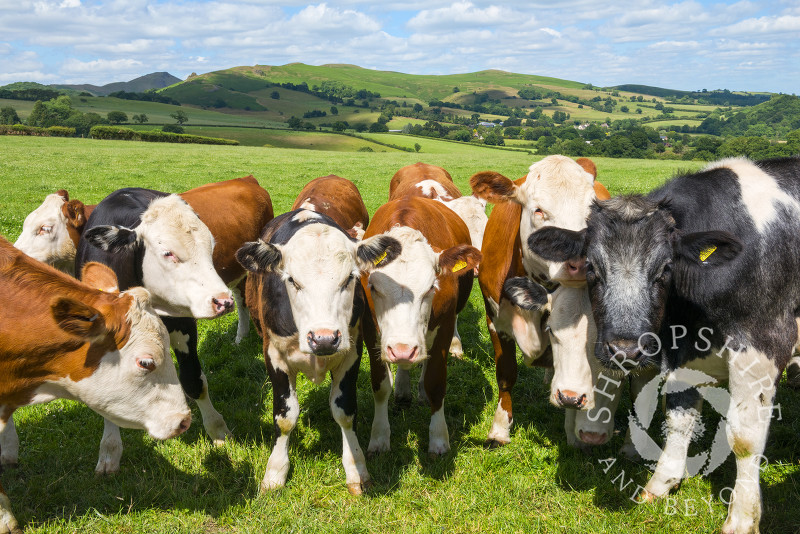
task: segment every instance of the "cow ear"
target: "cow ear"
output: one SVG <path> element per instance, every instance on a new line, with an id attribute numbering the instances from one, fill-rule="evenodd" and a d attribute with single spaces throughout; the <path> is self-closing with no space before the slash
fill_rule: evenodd
<path id="1" fill-rule="evenodd" d="M 69 224 L 70 224 L 77 229 L 81 228 L 86 222 L 85 211 L 85 206 L 80 200 L 71 200 L 62 205 L 62 212 Z"/>
<path id="2" fill-rule="evenodd" d="M 525 310 L 539 310 L 548 303 L 548 292 L 544 287 L 537 283 L 526 277 L 515 277 L 507 279 L 503 286 L 503 290 L 513 304 Z"/>
<path id="3" fill-rule="evenodd" d="M 263 272 L 274 272 L 278 270 L 282 262 L 283 257 L 280 249 L 274 245 L 260 240 L 252 242 L 246 242 L 242 247 L 238 249 L 235 255 L 238 262 L 247 270 L 254 273 Z"/>
<path id="4" fill-rule="evenodd" d="M 525 204 L 520 198 L 520 189 L 515 183 L 506 177 L 494 171 L 483 171 L 473 175 L 470 179 L 470 183 L 474 196 L 495 204 L 509 201 L 513 201 L 521 204 Z"/>
<path id="5" fill-rule="evenodd" d="M 89 286 L 102 291 L 112 293 L 119 293 L 118 279 L 113 270 L 104 264 L 96 262 L 89 262 L 83 266 L 80 279 L 82 281 Z"/>
<path id="6" fill-rule="evenodd" d="M 529 236 L 527 244 L 530 250 L 535 254 L 548 261 L 560 262 L 583 256 L 585 255 L 585 251 L 586 230 L 572 231 L 552 226 L 548 226 L 534 232 Z"/>
<path id="7" fill-rule="evenodd" d="M 596 180 L 597 176 L 597 169 L 595 163 L 589 158 L 582 157 L 575 160 L 578 165 L 582 167 L 585 171 L 591 175 L 593 180 Z"/>
<path id="8" fill-rule="evenodd" d="M 69 196 L 68 191 L 64 189 L 61 189 L 57 191 L 56 194 L 60 196 L 64 199 L 65 202 L 69 201 Z"/>
<path id="9" fill-rule="evenodd" d="M 710 266 L 719 266 L 729 262 L 736 258 L 742 249 L 742 242 L 731 234 L 723 231 L 710 231 L 686 234 L 678 237 L 675 244 L 675 250 L 683 259 L 699 265 Z"/>
<path id="10" fill-rule="evenodd" d="M 60 297 L 53 300 L 51 304 L 51 312 L 53 317 L 60 328 L 66 332 L 85 339 L 95 338 L 105 334 L 107 330 L 104 317 L 98 310 L 79 301 L 68 297 Z"/>
<path id="11" fill-rule="evenodd" d="M 94 227 L 86 231 L 84 235 L 88 242 L 97 247 L 109 252 L 116 253 L 121 252 L 134 246 L 137 241 L 137 233 L 133 230 L 122 226 L 110 225 L 103 225 Z"/>
<path id="12" fill-rule="evenodd" d="M 458 277 L 473 271 L 480 263 L 482 256 L 481 252 L 477 248 L 467 245 L 459 245 L 446 249 L 440 253 L 438 266 L 439 272 L 446 273 L 453 273 Z"/>
<path id="13" fill-rule="evenodd" d="M 386 235 L 378 235 L 361 241 L 358 246 L 357 251 L 357 256 L 360 269 L 366 272 L 378 267 L 384 267 L 396 259 L 402 253 L 402 244 L 396 239 Z"/>

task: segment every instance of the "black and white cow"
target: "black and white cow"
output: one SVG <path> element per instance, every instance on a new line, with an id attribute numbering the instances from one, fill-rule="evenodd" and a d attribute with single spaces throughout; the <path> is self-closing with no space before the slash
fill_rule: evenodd
<path id="1" fill-rule="evenodd" d="M 699 371 L 715 380 L 728 380 L 730 395 L 725 434 L 736 459 L 737 473 L 733 497 L 722 531 L 726 533 L 757 533 L 761 514 L 759 468 L 773 411 L 776 382 L 790 358 L 797 338 L 795 315 L 800 307 L 800 279 L 796 276 L 800 263 L 800 157 L 753 162 L 742 158 L 719 160 L 697 173 L 678 177 L 648 195 L 617 198 L 595 204 L 585 231 L 573 232 L 551 228 L 532 234 L 528 245 L 539 254 L 553 258 L 586 255 L 588 263 L 587 279 L 598 332 L 597 358 L 622 374 L 655 368 L 667 371 L 667 439 L 655 470 L 641 497 L 650 499 L 664 495 L 680 481 L 687 468 L 687 449 L 699 418 L 700 388 L 675 387 L 683 374 Z"/>
<path id="2" fill-rule="evenodd" d="M 261 486 L 262 491 L 284 487 L 289 469 L 288 440 L 298 420 L 300 409 L 296 388 L 297 373 L 304 373 L 314 384 L 319 384 L 331 373 L 330 410 L 341 428 L 343 440 L 343 463 L 349 492 L 359 495 L 371 480 L 355 433 L 356 383 L 363 345 L 360 332 L 360 321 L 365 309 L 365 296 L 359 281 L 360 274 L 391 263 L 403 251 L 400 243 L 392 237 L 380 235 L 361 241 L 351 238 L 328 216 L 301 208 L 284 214 L 266 224 L 259 241 L 247 243 L 235 253 L 238 260 L 248 271 L 246 301 L 256 328 L 263 339 L 263 352 L 273 390 L 273 419 L 276 439 Z"/>
<path id="3" fill-rule="evenodd" d="M 110 194 L 92 212 L 78 246 L 75 272 L 80 273 L 84 264 L 93 261 L 108 265 L 117 275 L 120 290 L 141 285 L 150 291 L 153 308 L 158 312 L 169 332 L 171 345 L 178 359 L 180 382 L 186 393 L 198 403 L 206 430 L 216 443 L 221 443 L 229 433 L 223 418 L 214 408 L 209 397 L 207 382 L 197 358 L 197 333 L 196 318 L 214 318 L 231 311 L 234 304 L 231 293 L 214 269 L 212 258 L 214 240 L 209 230 L 187 203 L 177 195 L 139 188 L 125 188 Z M 118 427 L 106 419 L 96 472 L 100 474 L 118 472 L 122 448 Z"/>

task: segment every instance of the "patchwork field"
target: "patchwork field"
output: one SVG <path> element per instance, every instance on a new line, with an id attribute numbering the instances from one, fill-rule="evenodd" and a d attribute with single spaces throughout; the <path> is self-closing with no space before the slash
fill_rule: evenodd
<path id="1" fill-rule="evenodd" d="M 707 478 L 691 477 L 667 500 L 637 505 L 630 498 L 638 485 L 645 486 L 649 472 L 646 466 L 626 461 L 619 452 L 622 434 L 589 455 L 567 447 L 563 427 L 564 412 L 548 404 L 543 370 L 521 367 L 513 396 L 515 415 L 511 444 L 493 451 L 482 448 L 494 412 L 497 392 L 492 351 L 477 283 L 459 323 L 466 352 L 464 360 L 450 360 L 445 407 L 453 451 L 438 459 L 427 456 L 429 409 L 415 403 L 405 409 L 390 407 L 392 452 L 366 460 L 376 486 L 364 497 L 348 495 L 341 463 L 341 435 L 328 410 L 328 382 L 318 387 L 301 376 L 298 381 L 301 416 L 290 445 L 291 468 L 286 488 L 263 496 L 257 492 L 274 439 L 271 418 L 272 393 L 261 354 L 261 341 L 253 329 L 240 346 L 234 346 L 236 316 L 201 322 L 199 350 L 215 405 L 235 436 L 222 447 L 215 448 L 205 434 L 196 408 L 192 427 L 177 439 L 157 443 L 138 431 L 122 431 L 124 450 L 120 474 L 96 479 L 93 473 L 103 420 L 80 403 L 61 401 L 19 410 L 15 417 L 21 442 L 20 465 L 0 475 L 17 517 L 29 533 L 102 532 L 106 533 L 329 532 L 537 532 L 702 533 L 718 531 L 726 514 L 725 489 L 733 484 L 735 467 L 732 457 Z M 390 176 L 400 167 L 420 160 L 447 168 L 464 193 L 472 173 L 492 168 L 514 179 L 525 174 L 534 157 L 522 152 L 494 150 L 422 139 L 422 152 L 361 153 L 252 147 L 228 147 L 0 136 L 0 233 L 12 241 L 19 235 L 24 217 L 50 192 L 63 188 L 86 203 L 96 203 L 113 190 L 132 185 L 179 193 L 201 184 L 253 174 L 271 194 L 276 215 L 286 211 L 303 185 L 313 178 L 333 173 L 351 179 L 359 188 L 371 214 L 386 200 Z M 798 446 L 800 395 L 781 384 L 776 402 L 782 406 L 782 421 L 773 421 L 761 481 L 764 504 L 762 532 L 797 532 L 800 528 Z M 644 192 L 658 185 L 680 169 L 697 169 L 700 163 L 644 160 L 596 159 L 600 179 L 613 194 Z M 358 403 L 358 437 L 363 448 L 368 442 L 373 410 L 366 358 L 362 359 Z M 617 413 L 617 430 L 624 434 L 630 404 L 625 400 Z M 700 443 L 708 446 L 713 434 L 707 430 Z M 708 428 L 717 422 L 709 415 Z"/>

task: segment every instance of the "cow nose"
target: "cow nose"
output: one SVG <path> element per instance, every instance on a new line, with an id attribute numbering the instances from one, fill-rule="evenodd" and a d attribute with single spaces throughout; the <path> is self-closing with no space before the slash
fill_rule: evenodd
<path id="1" fill-rule="evenodd" d="M 586 404 L 586 394 L 579 395 L 571 390 L 557 390 L 556 396 L 560 406 L 564 407 L 580 409 Z"/>
<path id="2" fill-rule="evenodd" d="M 389 360 L 393 363 L 403 362 L 406 363 L 410 363 L 414 361 L 419 352 L 419 347 L 417 346 L 412 347 L 406 344 L 399 343 L 397 344 L 387 346 L 387 352 Z"/>
<path id="3" fill-rule="evenodd" d="M 614 342 L 606 342 L 606 349 L 610 359 L 614 360 L 623 365 L 628 364 L 637 364 L 641 358 L 643 353 L 637 342 L 629 341 L 618 341 Z"/>
<path id="4" fill-rule="evenodd" d="M 229 312 L 233 309 L 234 304 L 233 300 L 229 294 L 223 294 L 212 297 L 212 304 L 214 311 L 217 316 L 222 315 Z"/>
<path id="5" fill-rule="evenodd" d="M 191 414 L 189 414 L 182 420 L 179 426 L 178 434 L 180 434 L 186 431 L 190 427 L 191 423 Z"/>
<path id="6" fill-rule="evenodd" d="M 566 262 L 566 268 L 569 275 L 577 278 L 586 276 L 586 262 L 584 258 L 579 258 L 577 259 L 573 259 Z"/>
<path id="7" fill-rule="evenodd" d="M 328 329 L 321 329 L 316 331 L 312 331 L 307 334 L 307 339 L 309 346 L 314 354 L 320 356 L 324 356 L 333 354 L 337 352 L 341 342 L 341 334 L 340 330 L 332 331 Z"/>
<path id="8" fill-rule="evenodd" d="M 604 431 L 603 433 L 597 432 L 584 432 L 582 429 L 579 433 L 579 439 L 583 442 L 587 444 L 597 446 L 605 444 L 608 440 L 608 436 Z"/>

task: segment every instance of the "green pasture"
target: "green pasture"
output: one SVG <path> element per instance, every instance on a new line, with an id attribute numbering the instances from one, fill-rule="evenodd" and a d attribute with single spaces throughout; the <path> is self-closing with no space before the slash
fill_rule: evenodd
<path id="1" fill-rule="evenodd" d="M 429 409 L 415 403 L 408 408 L 390 407 L 392 452 L 366 460 L 375 485 L 364 497 L 348 495 L 341 463 L 341 434 L 328 410 L 328 383 L 316 387 L 302 376 L 297 380 L 302 413 L 290 447 L 291 468 L 286 488 L 260 496 L 258 489 L 274 439 L 271 418 L 272 390 L 266 376 L 259 338 L 253 329 L 240 346 L 233 346 L 237 319 L 232 315 L 213 321 L 200 321 L 199 351 L 212 398 L 233 433 L 233 439 L 217 449 L 208 440 L 196 410 L 193 425 L 182 437 L 157 443 L 140 431 L 123 430 L 122 471 L 114 476 L 96 479 L 93 473 L 103 420 L 78 402 L 62 401 L 21 409 L 15 414 L 21 442 L 20 467 L 4 470 L 0 478 L 27 533 L 257 533 L 268 532 L 523 533 L 717 533 L 727 512 L 718 495 L 734 482 L 735 465 L 731 457 L 707 478 L 690 477 L 670 499 L 639 505 L 629 499 L 638 485 L 646 485 L 648 467 L 625 460 L 619 453 L 623 435 L 586 455 L 565 445 L 563 411 L 548 404 L 543 370 L 521 367 L 513 396 L 515 417 L 511 444 L 493 451 L 482 447 L 494 413 L 497 392 L 492 349 L 485 325 L 482 300 L 476 285 L 459 322 L 466 356 L 448 363 L 448 389 L 445 402 L 452 452 L 434 459 L 427 455 Z M 371 214 L 387 199 L 389 179 L 399 167 L 421 161 L 446 167 L 464 193 L 472 173 L 490 168 L 517 179 L 535 159 L 528 154 L 458 145 L 452 152 L 427 152 L 425 139 L 422 153 L 373 153 L 318 151 L 241 146 L 232 147 L 0 136 L 0 233 L 14 241 L 25 217 L 48 194 L 62 187 L 86 203 L 95 203 L 117 188 L 135 185 L 178 193 L 205 183 L 253 174 L 272 195 L 276 215 L 286 211 L 303 185 L 313 178 L 333 173 L 350 179 L 358 186 Z M 797 532 L 800 528 L 797 423 L 800 396 L 781 384 L 776 401 L 782 405 L 782 420 L 773 422 L 761 482 L 764 504 L 762 532 Z M 615 194 L 647 191 L 681 169 L 698 169 L 696 162 L 596 159 L 600 180 Z M 357 431 L 362 448 L 368 445 L 373 410 L 366 358 L 362 360 L 359 384 Z M 629 404 L 625 400 L 617 415 L 617 428 L 624 434 Z M 616 459 L 607 473 L 599 459 Z"/>

